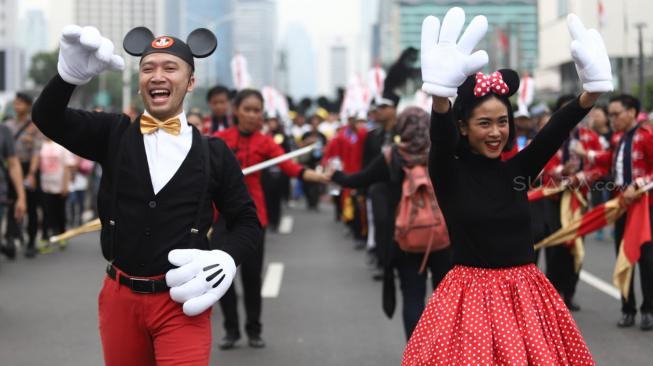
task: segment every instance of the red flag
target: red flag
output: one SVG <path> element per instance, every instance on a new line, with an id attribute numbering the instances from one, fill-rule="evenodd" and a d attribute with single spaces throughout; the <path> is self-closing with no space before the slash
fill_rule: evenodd
<path id="1" fill-rule="evenodd" d="M 535 249 L 551 246 L 567 242 L 576 238 L 584 236 L 614 222 L 625 212 L 625 208 L 620 203 L 620 197 L 611 200 L 601 205 L 594 208 L 583 215 L 582 218 L 575 220 L 567 226 L 560 229 L 548 237 L 539 242 L 535 245 Z"/>
<path id="2" fill-rule="evenodd" d="M 504 31 L 499 29 L 498 32 L 499 40 L 499 44 L 501 48 L 504 53 L 507 53 L 509 48 L 509 39 L 507 35 Z"/>
<path id="3" fill-rule="evenodd" d="M 629 206 L 624 234 L 624 252 L 631 263 L 634 263 L 638 261 L 640 256 L 640 248 L 642 244 L 651 241 L 651 231 L 648 192 L 640 197 L 637 202 Z"/>
<path id="4" fill-rule="evenodd" d="M 627 215 L 623 238 L 621 244 L 613 276 L 613 282 L 616 287 L 620 289 L 624 297 L 628 297 L 629 291 L 629 286 L 632 275 L 634 265 L 639 260 L 641 253 L 641 247 L 643 244 L 651 241 L 651 233 L 649 203 L 648 191 L 646 192 L 634 203 L 628 207 Z"/>
<path id="5" fill-rule="evenodd" d="M 528 194 L 528 198 L 529 202 L 533 202 L 559 193 L 567 189 L 561 185 L 557 187 L 541 187 L 534 189 L 529 190 Z"/>
<path id="6" fill-rule="evenodd" d="M 596 207 L 588 212 L 583 216 L 578 230 L 576 235 L 580 236 L 584 236 L 595 231 L 600 229 L 610 224 L 611 223 L 610 216 L 607 214 L 610 208 L 610 207 L 604 204 Z"/>

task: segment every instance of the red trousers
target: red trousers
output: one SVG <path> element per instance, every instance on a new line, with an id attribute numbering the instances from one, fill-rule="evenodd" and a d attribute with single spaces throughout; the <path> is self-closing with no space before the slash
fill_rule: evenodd
<path id="1" fill-rule="evenodd" d="M 168 292 L 152 294 L 138 294 L 105 275 L 103 287 L 99 295 L 99 328 L 103 348 L 105 364 L 109 366 L 165 366 L 169 365 L 204 366 L 209 364 L 211 341 L 211 326 L 210 319 L 211 309 L 195 317 L 186 316 L 182 310 L 182 306 L 171 299 Z M 158 276 L 151 279 L 160 279 L 165 276 Z"/>

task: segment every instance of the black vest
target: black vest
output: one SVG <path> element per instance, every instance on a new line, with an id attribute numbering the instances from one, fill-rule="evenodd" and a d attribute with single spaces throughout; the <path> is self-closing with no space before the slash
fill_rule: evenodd
<path id="1" fill-rule="evenodd" d="M 98 207 L 103 226 L 101 238 L 103 255 L 127 274 L 135 276 L 150 276 L 162 274 L 173 267 L 166 258 L 171 249 L 189 248 L 208 249 L 206 235 L 212 219 L 212 211 L 210 200 L 205 199 L 201 208 L 199 233 L 191 234 L 200 201 L 205 185 L 204 160 L 202 150 L 201 136 L 197 130 L 193 128 L 193 142 L 189 152 L 177 171 L 166 185 L 155 196 L 150 177 L 143 137 L 139 130 L 139 119 L 124 130 L 117 132 L 112 147 L 113 153 L 103 168 L 103 174 L 98 199 Z M 118 170 L 116 211 L 112 212 L 114 168 Z M 210 178 L 209 187 L 215 187 L 215 182 Z M 120 162 L 115 164 L 115 156 L 121 156 Z M 118 154 L 118 147 L 123 150 Z"/>

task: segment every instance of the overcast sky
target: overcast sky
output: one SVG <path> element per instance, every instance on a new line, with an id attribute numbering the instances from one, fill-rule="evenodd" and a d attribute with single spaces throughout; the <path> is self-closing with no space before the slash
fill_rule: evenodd
<path id="1" fill-rule="evenodd" d="M 363 0 L 277 0 L 278 16 L 278 22 L 279 28 L 277 34 L 282 38 L 285 33 L 285 25 L 289 24 L 294 21 L 301 23 L 314 39 L 324 35 L 337 33 L 342 34 L 347 34 L 358 30 L 358 22 L 360 18 L 361 4 Z M 21 17 L 29 9 L 40 9 L 50 18 L 64 3 L 72 4 L 72 0 L 19 0 L 19 13 Z M 53 26 L 50 31 L 54 31 Z"/>
<path id="2" fill-rule="evenodd" d="M 318 1 L 294 0 L 277 0 L 279 32 L 282 36 L 285 30 L 284 26 L 294 21 L 301 23 L 314 37 L 319 37 L 326 34 L 343 33 L 348 33 L 359 29 L 357 22 L 360 22 L 360 16 L 361 0 L 322 0 Z"/>

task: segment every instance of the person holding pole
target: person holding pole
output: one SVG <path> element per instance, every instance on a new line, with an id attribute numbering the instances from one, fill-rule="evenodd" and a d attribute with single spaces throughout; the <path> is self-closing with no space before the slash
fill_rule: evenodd
<path id="1" fill-rule="evenodd" d="M 261 93 L 254 89 L 243 89 L 233 99 L 233 114 L 234 126 L 215 133 L 214 136 L 222 139 L 233 152 L 241 167 L 245 168 L 285 154 L 283 150 L 270 135 L 265 135 L 260 131 L 263 125 L 264 100 Z M 265 236 L 265 230 L 269 223 L 261 179 L 261 170 L 245 175 L 245 183 L 255 203 L 258 216 L 264 231 L 255 255 L 242 264 L 241 269 L 246 315 L 245 327 L 250 347 L 259 348 L 265 347 L 265 343 L 261 336 L 262 326 L 260 321 L 262 304 L 261 291 Z M 240 338 L 240 333 L 237 304 L 237 297 L 234 287 L 231 286 L 220 302 L 224 318 L 225 335 L 218 345 L 222 349 L 232 349 Z M 328 179 L 325 175 L 304 167 L 292 161 L 287 160 L 277 164 L 282 172 L 291 177 L 298 177 L 306 181 L 327 183 Z M 217 249 L 229 242 L 232 230 L 220 214 L 214 226 L 211 242 Z"/>

